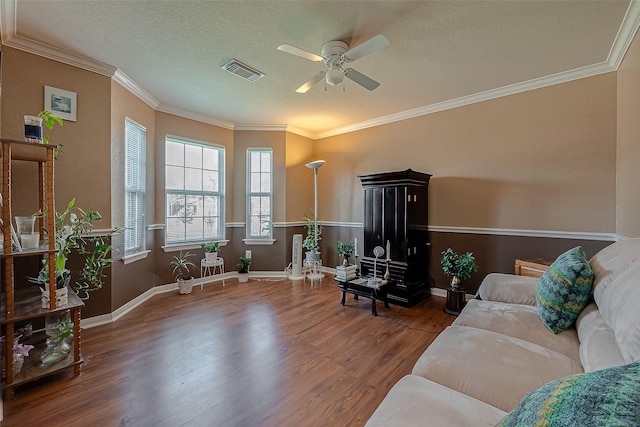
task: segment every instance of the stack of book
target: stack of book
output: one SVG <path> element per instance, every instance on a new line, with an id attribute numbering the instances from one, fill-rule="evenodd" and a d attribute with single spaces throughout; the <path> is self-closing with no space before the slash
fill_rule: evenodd
<path id="1" fill-rule="evenodd" d="M 336 279 L 346 281 L 351 280 L 356 278 L 357 265 L 340 265 L 336 267 L 337 274 L 336 272 Z"/>

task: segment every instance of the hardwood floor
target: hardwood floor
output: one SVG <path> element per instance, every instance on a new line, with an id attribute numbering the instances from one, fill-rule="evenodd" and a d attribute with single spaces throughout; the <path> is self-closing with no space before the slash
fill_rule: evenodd
<path id="1" fill-rule="evenodd" d="M 79 377 L 66 379 L 54 378 L 17 388 L 14 399 L 4 401 L 4 426 L 56 425 L 80 426 L 362 426 L 394 384 L 411 370 L 419 355 L 454 318 L 443 313 L 444 298 L 432 297 L 409 309 L 393 305 L 387 310 L 378 301 L 378 317 L 371 316 L 371 300 L 355 300 L 348 294 L 345 308 L 339 305 L 341 295 L 334 281 L 326 277 L 322 282 L 313 284 L 276 279 L 239 284 L 230 279 L 224 289 L 221 284 L 210 284 L 187 295 L 168 293 L 156 296 L 114 323 L 82 331 L 82 352 L 86 362 Z"/>

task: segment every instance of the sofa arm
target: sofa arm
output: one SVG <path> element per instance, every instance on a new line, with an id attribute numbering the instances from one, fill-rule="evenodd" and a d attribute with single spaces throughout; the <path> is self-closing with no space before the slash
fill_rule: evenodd
<path id="1" fill-rule="evenodd" d="M 478 289 L 477 295 L 483 300 L 519 304 L 536 305 L 535 294 L 535 290 L 538 278 L 508 274 L 496 273 L 490 273 L 485 278 Z"/>

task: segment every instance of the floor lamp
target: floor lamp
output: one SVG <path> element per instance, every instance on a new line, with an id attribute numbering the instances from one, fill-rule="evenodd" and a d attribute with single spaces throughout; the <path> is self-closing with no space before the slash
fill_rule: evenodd
<path id="1" fill-rule="evenodd" d="M 314 170 L 314 242 L 317 249 L 318 246 L 318 170 L 325 162 L 325 160 L 317 160 L 304 165 L 307 167 Z M 309 279 L 313 281 L 322 279 L 325 276 L 317 271 L 318 260 L 315 260 L 313 267 L 313 273 L 309 274 Z"/>

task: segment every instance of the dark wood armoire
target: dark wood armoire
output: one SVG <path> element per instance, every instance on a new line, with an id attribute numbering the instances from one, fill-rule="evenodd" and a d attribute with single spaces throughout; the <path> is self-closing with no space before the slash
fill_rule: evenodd
<path id="1" fill-rule="evenodd" d="M 361 273 L 372 277 L 375 257 L 372 252 L 376 246 L 381 246 L 386 250 L 388 240 L 390 247 L 390 258 L 389 269 L 392 281 L 388 291 L 389 302 L 407 307 L 411 306 L 431 295 L 429 269 L 430 247 L 428 228 L 428 186 L 431 175 L 407 169 L 402 171 L 362 175 L 358 175 L 364 189 L 364 251 L 360 253 Z M 379 258 L 376 267 L 378 277 L 382 277 L 386 270 L 386 254 Z"/>

